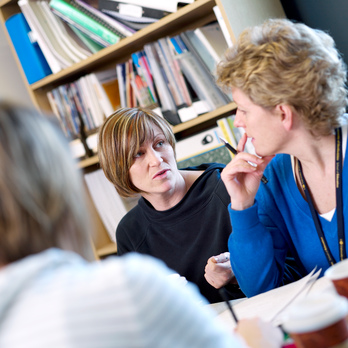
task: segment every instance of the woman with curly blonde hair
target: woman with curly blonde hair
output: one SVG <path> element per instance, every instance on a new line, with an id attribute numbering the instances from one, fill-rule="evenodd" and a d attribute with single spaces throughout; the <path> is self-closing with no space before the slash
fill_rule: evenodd
<path id="1" fill-rule="evenodd" d="M 346 257 L 347 244 L 344 237 L 348 229 L 344 219 L 348 212 L 348 168 L 344 164 L 347 139 L 347 119 L 344 113 L 347 104 L 346 81 L 346 68 L 332 38 L 323 31 L 313 29 L 301 23 L 294 23 L 286 19 L 272 19 L 259 26 L 246 29 L 218 67 L 218 80 L 221 85 L 230 88 L 237 107 L 235 126 L 244 128 L 245 134 L 238 144 L 238 155 L 223 169 L 222 178 L 231 197 L 229 209 L 233 231 L 229 240 L 232 268 L 243 291 L 248 297 L 279 286 L 283 277 L 285 258 L 290 252 L 304 275 L 316 267 L 325 270 L 332 264 Z M 246 153 L 244 149 L 247 139 L 251 137 L 257 156 Z M 268 183 L 259 185 L 263 173 L 268 179 Z"/>

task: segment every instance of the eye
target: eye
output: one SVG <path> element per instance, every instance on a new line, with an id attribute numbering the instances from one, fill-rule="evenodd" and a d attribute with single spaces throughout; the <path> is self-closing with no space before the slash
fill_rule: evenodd
<path id="1" fill-rule="evenodd" d="M 134 156 L 134 158 L 138 158 L 142 156 L 144 153 L 143 151 L 138 151 Z"/>
<path id="2" fill-rule="evenodd" d="M 163 147 L 165 144 L 165 140 L 159 140 L 156 144 L 155 146 L 158 147 Z"/>

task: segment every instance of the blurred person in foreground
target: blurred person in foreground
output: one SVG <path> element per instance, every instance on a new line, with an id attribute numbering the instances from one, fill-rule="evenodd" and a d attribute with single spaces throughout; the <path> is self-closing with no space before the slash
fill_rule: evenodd
<path id="1" fill-rule="evenodd" d="M 345 163 L 347 139 L 347 116 L 345 112 L 347 104 L 346 77 L 346 67 L 331 37 L 326 33 L 286 19 L 271 19 L 260 25 L 243 31 L 237 42 L 228 52 L 218 68 L 218 82 L 232 91 L 233 98 L 238 107 L 234 126 L 244 128 L 245 134 L 238 144 L 238 153 L 222 172 L 222 178 L 231 197 L 229 209 L 233 231 L 229 240 L 232 268 L 242 290 L 248 297 L 280 286 L 283 277 L 286 256 L 291 253 L 302 276 L 306 275 L 316 267 L 324 272 L 331 264 L 346 258 L 347 246 L 346 237 L 348 230 L 348 167 Z M 257 156 L 244 152 L 247 138 L 251 137 Z M 268 178 L 268 184 L 259 184 L 263 174 Z"/>
<path id="2" fill-rule="evenodd" d="M 1 101 L 0 106 L 0 265 L 0 348 L 54 348 L 159 347 L 198 347 L 280 347 L 281 337 L 279 330 L 257 319 L 239 321 L 237 332 L 229 333 L 214 319 L 206 300 L 201 295 L 193 284 L 184 285 L 168 276 L 171 272 L 163 263 L 148 256 L 143 256 L 133 253 L 123 257 L 113 257 L 104 261 L 92 261 L 90 226 L 81 175 L 75 162 L 71 157 L 68 145 L 57 125 L 53 121 L 33 110 Z"/>

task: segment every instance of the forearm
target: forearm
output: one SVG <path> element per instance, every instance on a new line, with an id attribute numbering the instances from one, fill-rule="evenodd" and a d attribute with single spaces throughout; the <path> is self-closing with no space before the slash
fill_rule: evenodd
<path id="1" fill-rule="evenodd" d="M 232 211 L 229 206 L 230 215 L 233 231 L 230 237 L 228 245 L 231 256 L 231 263 L 233 271 L 240 286 L 243 292 L 249 297 L 276 287 L 280 285 L 282 278 L 284 261 L 286 252 L 285 248 L 278 246 L 282 245 L 282 240 L 274 241 L 271 233 L 260 221 L 258 214 L 257 204 L 248 209 L 243 211 Z"/>

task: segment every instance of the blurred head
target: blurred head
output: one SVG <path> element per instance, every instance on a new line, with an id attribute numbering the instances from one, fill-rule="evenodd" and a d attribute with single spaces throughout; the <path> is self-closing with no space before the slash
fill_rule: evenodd
<path id="1" fill-rule="evenodd" d="M 85 200 L 81 177 L 76 164 L 71 157 L 68 145 L 59 127 L 46 117 L 42 116 L 35 110 L 0 102 L 0 260 L 0 264 L 6 264 L 53 247 L 76 251 L 86 258 L 90 257 L 90 243 L 88 215 L 85 205 Z"/>
<path id="2" fill-rule="evenodd" d="M 165 138 L 168 142 L 175 152 L 175 138 L 171 128 L 165 119 L 150 110 L 139 108 L 121 108 L 105 120 L 99 131 L 98 150 L 99 162 L 108 180 L 113 183 L 120 196 L 129 197 L 142 192 L 131 181 L 129 171 L 134 162 L 135 157 L 138 152 L 140 147 L 146 142 L 152 140 L 154 135 L 154 126 L 162 131 Z"/>
<path id="3" fill-rule="evenodd" d="M 340 119 L 345 110 L 347 99 L 345 86 L 346 78 L 346 67 L 335 46 L 333 39 L 327 34 L 322 31 L 312 29 L 303 24 L 292 22 L 286 19 L 272 19 L 267 21 L 262 25 L 244 30 L 240 36 L 237 43 L 226 53 L 226 58 L 218 65 L 218 83 L 224 87 L 235 87 L 242 90 L 250 99 L 254 103 L 268 110 L 273 110 L 276 105 L 285 104 L 289 105 L 298 113 L 307 129 L 318 135 L 330 135 L 340 124 Z"/>

